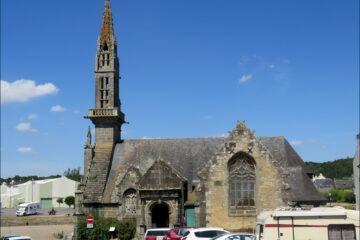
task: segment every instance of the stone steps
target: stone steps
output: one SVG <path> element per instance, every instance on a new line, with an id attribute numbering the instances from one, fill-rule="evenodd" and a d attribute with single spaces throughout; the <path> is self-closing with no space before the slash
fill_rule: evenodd
<path id="1" fill-rule="evenodd" d="M 103 192 L 105 188 L 106 184 L 111 161 L 113 146 L 112 144 L 102 144 L 100 145 L 96 145 L 94 151 L 94 156 L 91 162 L 90 170 L 86 184 L 84 196 L 84 202 L 101 202 Z"/>

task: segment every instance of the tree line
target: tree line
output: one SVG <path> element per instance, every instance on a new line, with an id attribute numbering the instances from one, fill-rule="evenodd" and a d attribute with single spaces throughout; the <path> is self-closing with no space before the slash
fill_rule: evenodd
<path id="1" fill-rule="evenodd" d="M 27 176 L 23 176 L 15 175 L 14 177 L 4 178 L 0 178 L 0 183 L 1 185 L 4 181 L 7 185 L 10 185 L 13 180 L 13 184 L 17 185 L 18 184 L 24 183 L 28 181 L 35 180 L 33 181 L 40 180 L 55 178 L 58 178 L 62 176 L 58 174 L 59 175 L 41 176 L 33 175 Z M 64 176 L 72 180 L 80 182 L 82 177 L 81 173 L 80 172 L 80 167 L 76 168 L 72 168 L 74 169 L 68 168 L 68 169 L 64 171 L 63 176 Z"/>
<path id="2" fill-rule="evenodd" d="M 353 158 L 347 157 L 348 158 L 337 159 L 337 160 L 320 163 L 318 162 L 306 162 L 306 165 L 313 171 L 315 175 L 319 175 L 321 172 L 325 177 L 335 179 L 342 179 L 351 177 L 353 174 Z"/>

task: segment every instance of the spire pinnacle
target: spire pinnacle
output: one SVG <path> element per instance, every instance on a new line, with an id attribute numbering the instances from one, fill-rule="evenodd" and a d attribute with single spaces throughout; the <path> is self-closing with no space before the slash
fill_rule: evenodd
<path id="1" fill-rule="evenodd" d="M 100 37 L 101 42 L 104 41 L 109 40 L 112 38 L 110 37 L 115 37 L 114 35 L 113 24 L 112 15 L 111 11 L 110 0 L 105 0 L 105 10 L 104 10 L 102 26 Z"/>
<path id="2" fill-rule="evenodd" d="M 87 133 L 87 138 L 86 142 L 85 147 L 91 147 L 91 138 L 92 138 L 90 126 L 88 126 Z"/>

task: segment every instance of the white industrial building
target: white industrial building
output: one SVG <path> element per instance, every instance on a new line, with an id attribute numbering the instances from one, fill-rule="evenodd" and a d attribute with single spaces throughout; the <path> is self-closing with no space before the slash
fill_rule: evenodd
<path id="1" fill-rule="evenodd" d="M 68 196 L 75 196 L 75 192 L 77 188 L 79 183 L 68 178 L 63 176 L 64 177 L 50 179 L 31 181 L 31 180 L 24 183 L 12 186 L 7 186 L 4 182 L 1 186 L 1 208 L 12 208 L 17 206 L 18 204 L 26 202 L 40 202 L 42 208 L 46 208 L 59 207 L 57 200 L 59 197 L 64 199 Z M 59 206 L 62 207 L 66 207 L 65 202 Z"/>

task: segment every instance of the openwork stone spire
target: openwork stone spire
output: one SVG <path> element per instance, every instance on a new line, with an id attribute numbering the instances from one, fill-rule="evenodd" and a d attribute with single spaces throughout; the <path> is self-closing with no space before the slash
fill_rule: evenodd
<path id="1" fill-rule="evenodd" d="M 92 142 L 91 141 L 92 137 L 91 133 L 91 129 L 89 125 L 88 127 L 87 134 L 87 138 L 86 142 L 85 147 L 91 147 Z"/>
<path id="2" fill-rule="evenodd" d="M 114 29 L 113 31 L 113 22 L 112 15 L 111 11 L 110 0 L 105 0 L 105 10 L 104 10 L 102 26 L 100 37 L 100 42 L 109 41 L 112 37 L 115 41 Z"/>

